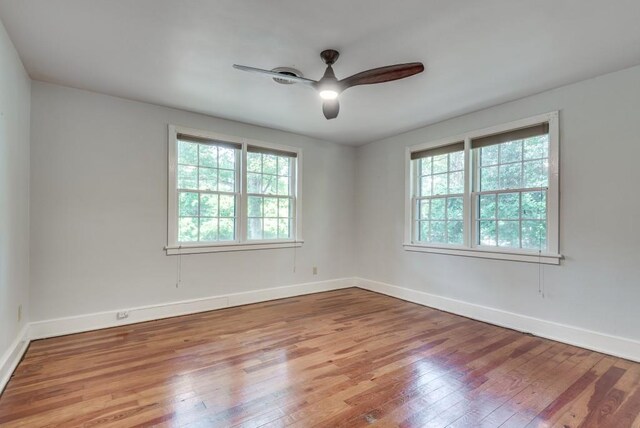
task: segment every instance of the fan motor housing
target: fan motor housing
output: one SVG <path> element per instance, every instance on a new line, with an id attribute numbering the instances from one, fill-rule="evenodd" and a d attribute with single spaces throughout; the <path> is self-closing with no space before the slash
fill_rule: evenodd
<path id="1" fill-rule="evenodd" d="M 298 70 L 293 68 L 287 67 L 278 67 L 271 70 L 271 71 L 285 75 L 289 76 L 298 77 L 304 77 L 302 73 Z M 286 85 L 290 85 L 296 83 L 294 82 L 282 79 L 278 79 L 276 76 L 272 79 L 277 83 Z"/>

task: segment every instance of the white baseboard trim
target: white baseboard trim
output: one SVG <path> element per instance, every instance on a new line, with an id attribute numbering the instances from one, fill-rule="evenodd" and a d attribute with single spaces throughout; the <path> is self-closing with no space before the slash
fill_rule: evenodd
<path id="1" fill-rule="evenodd" d="M 353 278 L 342 278 L 338 279 L 298 284 L 224 295 L 166 303 L 154 305 L 122 309 L 47 320 L 31 322 L 29 328 L 29 338 L 33 340 L 89 331 L 183 315 L 248 304 L 320 292 L 346 288 L 354 286 Z M 128 317 L 119 321 L 116 316 L 117 312 L 128 312 Z"/>
<path id="2" fill-rule="evenodd" d="M 14 341 L 0 359 L 0 393 L 1 395 L 12 375 L 22 358 L 30 342 L 29 333 L 29 326 L 27 323 L 20 331 Z"/>
<path id="3" fill-rule="evenodd" d="M 354 282 L 357 287 L 437 309 L 449 312 L 477 320 L 546 338 L 576 346 L 635 361 L 640 363 L 640 342 L 627 338 L 607 334 L 510 312 L 502 310 L 470 303 L 376 281 L 355 277 Z"/>

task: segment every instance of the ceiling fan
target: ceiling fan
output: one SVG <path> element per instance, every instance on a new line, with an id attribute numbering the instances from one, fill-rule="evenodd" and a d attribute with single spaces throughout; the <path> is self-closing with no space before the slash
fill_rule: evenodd
<path id="1" fill-rule="evenodd" d="M 302 84 L 318 91 L 319 95 L 323 100 L 323 113 L 327 120 L 337 118 L 339 111 L 339 104 L 338 97 L 340 93 L 353 86 L 382 83 L 402 79 L 424 71 L 423 63 L 417 62 L 392 65 L 368 70 L 358 73 L 344 79 L 338 80 L 331 66 L 338 60 L 339 52 L 331 49 L 322 51 L 320 55 L 327 66 L 325 73 L 319 81 L 308 79 L 287 71 L 267 70 L 246 66 L 234 64 L 234 68 L 245 71 L 264 74 L 278 80 Z"/>

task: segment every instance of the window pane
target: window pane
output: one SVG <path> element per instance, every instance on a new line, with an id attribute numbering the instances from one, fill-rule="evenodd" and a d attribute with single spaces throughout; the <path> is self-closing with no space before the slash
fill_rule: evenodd
<path id="1" fill-rule="evenodd" d="M 447 201 L 448 205 L 447 210 L 447 216 L 448 220 L 462 220 L 463 216 L 463 201 L 462 197 L 457 197 L 455 198 L 448 198 Z"/>
<path id="2" fill-rule="evenodd" d="M 278 199 L 276 198 L 264 198 L 264 217 L 277 217 L 278 215 Z M 266 225 L 265 223 L 265 227 L 266 229 Z"/>
<path id="3" fill-rule="evenodd" d="M 280 198 L 278 202 L 279 205 L 278 214 L 279 217 L 291 217 L 289 199 L 284 198 Z"/>
<path id="4" fill-rule="evenodd" d="M 248 239 L 253 240 L 258 240 L 262 239 L 262 218 L 248 218 Z"/>
<path id="5" fill-rule="evenodd" d="M 438 198 L 431 200 L 431 207 L 430 216 L 431 220 L 445 220 L 445 204 L 446 198 Z"/>
<path id="6" fill-rule="evenodd" d="M 262 188 L 260 193 L 273 195 L 277 194 L 277 176 L 264 174 L 262 176 Z"/>
<path id="7" fill-rule="evenodd" d="M 431 221 L 431 231 L 430 242 L 437 243 L 446 243 L 446 221 Z"/>
<path id="8" fill-rule="evenodd" d="M 547 206 L 546 205 L 546 192 L 526 192 L 522 193 L 522 217 L 525 219 L 546 219 Z"/>
<path id="9" fill-rule="evenodd" d="M 278 175 L 285 176 L 289 176 L 290 174 L 290 158 L 288 157 L 278 157 Z"/>
<path id="10" fill-rule="evenodd" d="M 548 135 L 530 138 L 524 141 L 524 160 L 533 159 L 548 158 Z"/>
<path id="11" fill-rule="evenodd" d="M 539 249 L 541 250 L 546 249 L 546 237 L 547 233 L 546 226 L 546 221 L 522 221 L 522 247 L 528 249 Z"/>
<path id="12" fill-rule="evenodd" d="M 263 213 L 263 197 L 248 196 L 248 217 L 262 217 Z"/>
<path id="13" fill-rule="evenodd" d="M 200 218 L 200 241 L 218 241 L 218 218 Z"/>
<path id="14" fill-rule="evenodd" d="M 519 193 L 505 193 L 498 195 L 498 218 L 503 219 L 518 219 L 520 216 L 520 202 Z"/>
<path id="15" fill-rule="evenodd" d="M 450 221 L 447 223 L 448 233 L 448 243 L 453 244 L 463 244 L 463 221 Z"/>
<path id="16" fill-rule="evenodd" d="M 512 164 L 501 166 L 500 173 L 500 189 L 513 189 L 521 187 L 521 174 L 522 168 L 520 163 L 515 163 L 517 164 Z"/>
<path id="17" fill-rule="evenodd" d="M 199 168 L 198 174 L 199 178 L 199 184 L 198 188 L 202 190 L 217 191 L 217 186 L 218 176 L 217 178 L 218 171 L 217 169 L 205 168 Z"/>
<path id="18" fill-rule="evenodd" d="M 289 178 L 287 177 L 278 177 L 278 184 L 277 188 L 278 192 L 276 192 L 280 195 L 289 195 Z"/>
<path id="19" fill-rule="evenodd" d="M 528 161 L 523 163 L 524 169 L 524 186 L 529 188 L 534 187 L 546 187 L 548 180 L 548 176 L 547 159 L 541 160 Z"/>
<path id="20" fill-rule="evenodd" d="M 421 219 L 429 219 L 430 200 L 426 199 L 427 200 L 419 200 L 418 203 L 418 218 Z"/>
<path id="21" fill-rule="evenodd" d="M 496 233 L 496 221 L 479 221 L 479 236 L 481 245 L 494 246 L 497 244 Z"/>
<path id="22" fill-rule="evenodd" d="M 480 219 L 492 219 L 496 218 L 496 195 L 480 195 L 479 200 L 480 208 L 479 206 Z"/>
<path id="23" fill-rule="evenodd" d="M 264 222 L 264 239 L 276 239 L 277 237 L 278 224 L 278 220 L 274 218 L 265 218 L 263 222 Z"/>
<path id="24" fill-rule="evenodd" d="M 464 181 L 463 179 L 464 175 L 464 171 L 449 173 L 449 194 L 460 194 L 464 193 Z"/>
<path id="25" fill-rule="evenodd" d="M 199 205 L 198 198 L 198 193 L 179 192 L 179 216 L 181 217 L 198 216 Z"/>
<path id="26" fill-rule="evenodd" d="M 218 194 L 200 194 L 200 214 L 198 214 L 202 217 L 218 217 Z"/>
<path id="27" fill-rule="evenodd" d="M 235 217 L 235 196 L 231 195 L 220 195 L 219 208 L 219 213 L 220 217 Z M 222 230 L 221 232 L 220 232 L 222 237 Z"/>
<path id="28" fill-rule="evenodd" d="M 230 169 L 232 170 L 235 169 L 235 150 L 230 148 L 220 147 L 219 150 L 219 168 Z"/>
<path id="29" fill-rule="evenodd" d="M 431 176 L 421 177 L 420 195 L 418 196 L 431 196 L 432 194 L 432 178 Z"/>
<path id="30" fill-rule="evenodd" d="M 197 167 L 178 165 L 178 189 L 197 189 Z"/>
<path id="31" fill-rule="evenodd" d="M 198 217 L 183 217 L 179 218 L 178 231 L 178 242 L 194 242 L 198 241 Z"/>
<path id="32" fill-rule="evenodd" d="M 248 152 L 247 155 L 247 170 L 250 172 L 262 173 L 262 156 L 260 153 L 256 153 Z"/>
<path id="33" fill-rule="evenodd" d="M 481 166 L 485 166 L 496 165 L 498 164 L 498 153 L 499 149 L 497 145 L 494 145 L 481 148 L 480 156 L 481 162 Z"/>
<path id="34" fill-rule="evenodd" d="M 448 193 L 447 184 L 447 174 L 441 174 L 432 176 L 433 184 L 433 195 L 443 195 Z"/>
<path id="35" fill-rule="evenodd" d="M 424 242 L 428 241 L 429 237 L 429 222 L 427 221 L 420 221 L 419 223 L 418 236 L 418 240 Z"/>
<path id="36" fill-rule="evenodd" d="M 277 157 L 274 155 L 264 155 L 263 158 L 263 173 L 268 174 L 277 174 Z"/>
<path id="37" fill-rule="evenodd" d="M 450 153 L 449 156 L 449 170 L 452 171 L 462 171 L 464 168 L 464 154 L 463 150 L 458 152 Z"/>
<path id="38" fill-rule="evenodd" d="M 289 223 L 289 219 L 279 219 L 278 222 L 278 238 L 289 238 L 290 236 Z"/>
<path id="39" fill-rule="evenodd" d="M 219 221 L 219 241 L 229 241 L 235 239 L 235 224 L 234 219 L 230 218 L 220 218 Z"/>
<path id="40" fill-rule="evenodd" d="M 262 179 L 260 174 L 248 173 L 247 184 L 247 192 L 250 193 L 257 193 L 257 194 L 261 193 L 261 185 Z"/>
<path id="41" fill-rule="evenodd" d="M 219 191 L 224 192 L 235 192 L 235 172 L 230 170 L 225 170 L 219 169 Z"/>
<path id="42" fill-rule="evenodd" d="M 178 141 L 178 163 L 185 165 L 198 165 L 198 144 L 194 143 L 186 142 L 182 141 Z"/>
<path id="43" fill-rule="evenodd" d="M 421 174 L 424 175 L 430 175 L 432 172 L 432 157 L 428 157 L 426 158 L 420 159 L 421 167 Z"/>
<path id="44" fill-rule="evenodd" d="M 448 168 L 448 155 L 444 154 L 446 155 L 442 155 L 434 156 L 432 158 L 433 162 L 432 169 L 432 173 L 435 174 L 447 172 Z"/>
<path id="45" fill-rule="evenodd" d="M 522 160 L 522 140 L 518 140 L 510 142 L 503 143 L 498 145 L 500 152 L 500 163 L 502 164 L 512 162 L 518 162 Z"/>
<path id="46" fill-rule="evenodd" d="M 217 168 L 218 166 L 217 161 L 218 157 L 217 146 L 208 145 L 202 144 L 199 148 L 199 165 L 212 168 Z"/>
<path id="47" fill-rule="evenodd" d="M 497 166 L 491 167 L 480 168 L 480 178 L 481 186 L 480 190 L 483 191 L 495 190 L 498 189 L 498 184 L 499 170 Z"/>
<path id="48" fill-rule="evenodd" d="M 500 247 L 520 248 L 520 240 L 519 221 L 498 221 L 498 243 Z"/>

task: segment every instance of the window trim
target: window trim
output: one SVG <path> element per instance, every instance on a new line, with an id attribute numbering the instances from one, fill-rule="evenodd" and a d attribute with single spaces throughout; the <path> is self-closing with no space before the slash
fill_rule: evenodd
<path id="1" fill-rule="evenodd" d="M 559 264 L 562 257 L 559 251 L 559 220 L 560 216 L 559 197 L 559 111 L 553 111 L 548 113 L 534 116 L 433 141 L 426 143 L 410 146 L 405 149 L 405 203 L 404 250 L 411 251 L 528 262 L 551 264 Z M 476 173 L 471 144 L 474 139 L 542 123 L 549 123 L 549 180 L 547 194 L 547 252 L 484 246 L 477 244 L 473 238 L 475 231 L 473 195 L 473 179 Z M 418 243 L 415 238 L 416 231 L 413 222 L 415 206 L 414 201 L 414 191 L 417 185 L 417 177 L 411 157 L 413 152 L 436 148 L 456 143 L 464 140 L 465 176 L 463 218 L 464 240 L 462 245 Z"/>
<path id="2" fill-rule="evenodd" d="M 241 251 L 301 247 L 304 241 L 302 237 L 302 198 L 300 189 L 302 188 L 302 149 L 295 147 L 256 140 L 196 129 L 173 125 L 168 125 L 168 163 L 167 244 L 164 249 L 167 255 L 190 254 L 216 252 Z M 240 166 L 236 173 L 236 182 L 240 184 L 236 218 L 236 239 L 232 241 L 197 243 L 179 243 L 177 239 L 178 208 L 177 199 L 177 179 L 176 175 L 177 163 L 177 137 L 178 133 L 188 134 L 197 137 L 212 139 L 240 144 L 241 148 L 239 155 Z M 246 178 L 247 174 L 246 162 L 248 145 L 295 153 L 297 157 L 292 166 L 293 189 L 293 197 L 295 205 L 295 214 L 292 239 L 258 240 L 247 240 L 247 203 L 248 199 Z"/>

